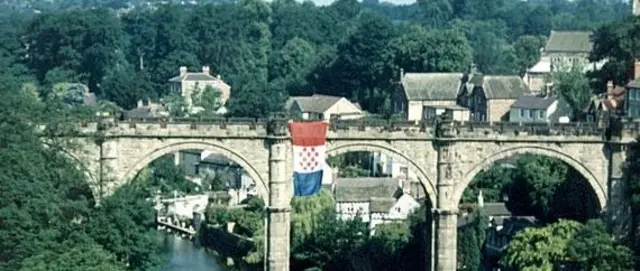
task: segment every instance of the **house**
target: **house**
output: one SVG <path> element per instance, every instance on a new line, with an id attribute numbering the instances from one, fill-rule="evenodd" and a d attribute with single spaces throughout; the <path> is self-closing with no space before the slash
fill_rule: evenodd
<path id="1" fill-rule="evenodd" d="M 462 86 L 466 81 L 467 76 L 462 73 L 401 73 L 400 81 L 396 89 L 393 94 L 393 112 L 396 114 L 404 114 L 407 120 L 420 120 L 427 119 L 432 117 L 433 109 L 429 109 L 425 110 L 425 107 L 442 106 L 456 106 L 458 95 Z"/>
<path id="2" fill-rule="evenodd" d="M 315 94 L 311 96 L 305 96 L 291 97 L 285 104 L 285 106 L 289 112 L 294 118 L 306 120 L 330 120 L 331 118 L 346 119 L 356 119 L 364 117 L 364 113 L 358 104 L 353 103 L 343 97 Z"/>
<path id="3" fill-rule="evenodd" d="M 143 100 L 139 100 L 136 108 L 124 112 L 123 118 L 128 119 L 153 118 L 165 117 L 169 116 L 167 108 L 162 104 L 153 103 L 148 99 L 145 103 Z"/>
<path id="4" fill-rule="evenodd" d="M 410 214 L 416 209 L 420 207 L 420 203 L 415 198 L 410 195 L 405 193 L 400 193 L 397 197 L 391 198 L 370 198 L 370 224 L 369 226 L 373 234 L 377 225 L 388 223 L 401 222 L 407 219 Z"/>
<path id="5" fill-rule="evenodd" d="M 520 96 L 531 92 L 522 79 L 518 76 L 486 75 L 478 74 L 474 74 L 468 82 L 462 88 L 461 93 L 457 100 L 459 104 L 469 109 L 470 120 L 475 121 L 506 121 L 509 117 L 508 113 L 512 105 Z"/>
<path id="6" fill-rule="evenodd" d="M 640 60 L 635 62 L 634 67 L 634 79 L 626 85 L 626 92 L 624 109 L 625 111 L 625 116 L 632 118 L 636 118 L 640 117 Z"/>
<path id="7" fill-rule="evenodd" d="M 179 69 L 179 75 L 169 79 L 170 89 L 171 93 L 179 93 L 184 97 L 187 105 L 192 105 L 191 96 L 195 90 L 204 90 L 208 85 L 220 91 L 220 102 L 224 105 L 231 95 L 231 87 L 221 79 L 220 75 L 215 76 L 211 75 L 210 68 L 207 66 L 202 67 L 202 72 L 188 72 L 186 66 L 181 66 Z"/>
<path id="8" fill-rule="evenodd" d="M 456 121 L 470 121 L 470 112 L 468 108 L 457 105 L 430 105 L 428 106 L 424 106 L 423 110 L 424 120 L 433 120 L 439 116 L 448 116 L 449 119 Z"/>
<path id="9" fill-rule="evenodd" d="M 623 108 L 626 92 L 626 88 L 623 86 L 615 86 L 612 81 L 609 81 L 607 85 L 607 89 L 605 93 L 599 95 L 595 95 L 583 113 L 587 122 L 595 122 L 602 126 L 607 123 L 610 116 L 620 114 Z"/>
<path id="10" fill-rule="evenodd" d="M 340 220 L 350 220 L 359 217 L 364 222 L 369 224 L 370 229 L 374 229 L 376 225 L 404 220 L 414 209 L 419 207 L 419 203 L 400 186 L 404 185 L 403 180 L 385 177 L 381 178 L 337 178 L 334 190 L 333 192 L 336 200 L 336 212 Z"/>
<path id="11" fill-rule="evenodd" d="M 524 94 L 519 97 L 511 107 L 509 115 L 509 122 L 536 123 L 551 123 L 562 122 L 570 120 L 572 116 L 572 109 L 566 101 L 562 98 L 557 96 L 533 94 Z"/>
<path id="12" fill-rule="evenodd" d="M 604 60 L 596 63 L 590 63 L 588 57 L 592 49 L 593 45 L 590 37 L 592 33 L 585 31 L 556 31 L 552 30 L 547 41 L 545 46 L 541 49 L 541 57 L 538 63 L 528 69 L 523 79 L 532 91 L 542 91 L 546 84 L 551 82 L 550 77 L 551 72 L 558 70 L 563 70 L 571 67 L 575 65 L 580 65 L 584 67 L 584 71 L 598 70 L 608 61 Z"/>
<path id="13" fill-rule="evenodd" d="M 483 247 L 482 255 L 483 259 L 483 266 L 481 270 L 499 270 L 500 266 L 499 261 L 504 253 L 504 251 L 517 232 L 529 227 L 537 226 L 537 220 L 531 216 L 514 216 L 507 208 L 504 202 L 484 203 L 482 191 L 479 192 L 477 203 L 471 208 L 481 208 L 484 214 L 488 216 L 489 221 L 486 238 Z M 465 213 L 463 212 L 458 219 L 458 229 L 470 226 L 475 219 L 474 213 L 470 212 Z M 465 209 L 465 206 L 461 206 L 461 211 Z"/>

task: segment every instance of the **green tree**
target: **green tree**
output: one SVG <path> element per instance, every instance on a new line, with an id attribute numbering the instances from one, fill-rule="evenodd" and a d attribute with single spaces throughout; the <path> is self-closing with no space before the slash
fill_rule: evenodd
<path id="1" fill-rule="evenodd" d="M 478 248 L 479 248 L 478 242 L 478 238 L 476 232 L 473 228 L 467 228 L 458 232 L 460 236 L 458 242 L 458 261 L 462 263 L 462 270 L 478 270 L 481 262 L 480 256 L 481 252 Z"/>
<path id="2" fill-rule="evenodd" d="M 562 98 L 566 100 L 573 110 L 573 114 L 577 117 L 581 115 L 584 109 L 592 98 L 593 94 L 589 81 L 583 70 L 584 68 L 582 65 L 574 64 L 569 67 L 561 67 L 556 71 L 552 73 L 553 88 Z"/>
<path id="3" fill-rule="evenodd" d="M 23 261 L 21 271 L 110 271 L 126 270 L 125 265 L 117 261 L 113 255 L 98 245 L 92 244 L 82 244 L 72 247 L 61 253 L 56 253 L 49 251 L 38 254 L 28 258 Z"/>
<path id="4" fill-rule="evenodd" d="M 598 270 L 611 271 L 634 270 L 634 265 L 632 253 L 628 247 L 616 244 L 613 240 L 613 237 L 606 230 L 605 225 L 602 220 L 589 220 L 575 235 L 568 245 L 568 256 L 576 260 L 586 270 L 593 271 Z"/>
<path id="5" fill-rule="evenodd" d="M 543 39 L 535 36 L 524 35 L 526 36 L 521 36 L 515 41 L 514 46 L 515 53 L 518 57 L 518 62 L 517 64 L 520 74 L 524 74 L 526 70 L 532 67 L 540 60 L 540 50 L 543 46 Z"/>
<path id="6" fill-rule="evenodd" d="M 569 260 L 567 253 L 568 244 L 574 236 L 582 227 L 580 223 L 568 220 L 562 220 L 543 228 L 527 228 L 517 233 L 508 245 L 502 260 L 506 266 L 515 270 L 553 270 L 553 264 L 559 261 L 565 261 Z"/>
<path id="7" fill-rule="evenodd" d="M 191 94 L 193 106 L 201 107 L 205 110 L 200 113 L 200 115 L 210 116 L 215 114 L 217 110 L 221 107 L 221 99 L 220 101 L 221 94 L 220 90 L 208 85 L 201 92 L 197 89 L 193 91 L 192 96 Z"/>
<path id="8" fill-rule="evenodd" d="M 407 33 L 391 42 L 392 49 L 395 60 L 395 64 L 406 72 L 455 72 L 466 71 L 470 67 L 472 60 L 472 49 L 463 34 L 452 30 L 433 30 L 429 31 L 419 26 L 412 26 Z"/>

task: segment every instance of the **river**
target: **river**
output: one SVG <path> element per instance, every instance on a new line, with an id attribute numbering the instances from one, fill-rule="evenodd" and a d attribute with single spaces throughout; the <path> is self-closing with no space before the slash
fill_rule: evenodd
<path id="1" fill-rule="evenodd" d="M 172 234 L 164 233 L 160 232 L 159 235 L 163 243 L 163 250 L 168 260 L 168 264 L 160 270 L 165 271 L 229 271 L 230 269 L 223 266 L 213 254 L 209 253 L 202 248 L 196 245 L 192 241 L 182 239 Z"/>

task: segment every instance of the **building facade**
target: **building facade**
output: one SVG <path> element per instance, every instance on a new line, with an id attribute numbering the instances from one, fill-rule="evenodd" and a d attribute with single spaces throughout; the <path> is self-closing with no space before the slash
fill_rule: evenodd
<path id="1" fill-rule="evenodd" d="M 522 95 L 511 107 L 509 119 L 510 122 L 535 123 L 568 122 L 572 117 L 572 109 L 566 101 L 560 97 L 554 96 L 528 94 L 530 95 Z"/>
<path id="2" fill-rule="evenodd" d="M 305 96 L 291 97 L 287 102 L 285 106 L 289 111 L 290 115 L 295 119 L 310 120 L 323 120 L 328 121 L 333 118 L 342 119 L 356 119 L 364 117 L 364 113 L 358 105 L 342 97 L 315 94 L 311 96 Z"/>
<path id="3" fill-rule="evenodd" d="M 517 76 L 501 76 L 474 74 L 471 78 L 468 83 L 463 86 L 461 94 L 458 98 L 458 103 L 462 106 L 469 108 L 470 120 L 475 121 L 504 121 L 508 120 L 510 107 L 520 96 L 531 92 L 522 79 Z"/>
<path id="4" fill-rule="evenodd" d="M 210 67 L 206 66 L 202 67 L 202 72 L 188 72 L 187 67 L 183 66 L 179 68 L 179 75 L 170 79 L 169 80 L 170 89 L 171 93 L 180 93 L 184 98 L 188 106 L 192 104 L 191 96 L 196 91 L 201 91 L 208 87 L 212 87 L 220 91 L 220 101 L 223 106 L 231 96 L 231 87 L 223 81 L 220 75 L 215 76 L 211 75 Z"/>
<path id="5" fill-rule="evenodd" d="M 462 73 L 407 73 L 401 75 L 401 79 L 393 96 L 393 112 L 396 114 L 403 114 L 407 120 L 422 120 L 430 117 L 430 111 L 440 108 L 442 113 L 447 106 L 456 106 L 458 96 L 462 86 L 466 81 L 466 76 Z"/>

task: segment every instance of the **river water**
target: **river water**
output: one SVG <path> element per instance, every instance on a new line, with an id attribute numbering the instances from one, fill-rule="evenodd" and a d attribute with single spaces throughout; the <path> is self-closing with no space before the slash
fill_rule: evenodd
<path id="1" fill-rule="evenodd" d="M 208 252 L 203 248 L 196 245 L 191 241 L 182 239 L 172 234 L 159 232 L 159 235 L 163 243 L 163 250 L 168 260 L 168 264 L 160 270 L 165 271 L 228 271 L 232 269 L 224 267 L 214 255 Z"/>

